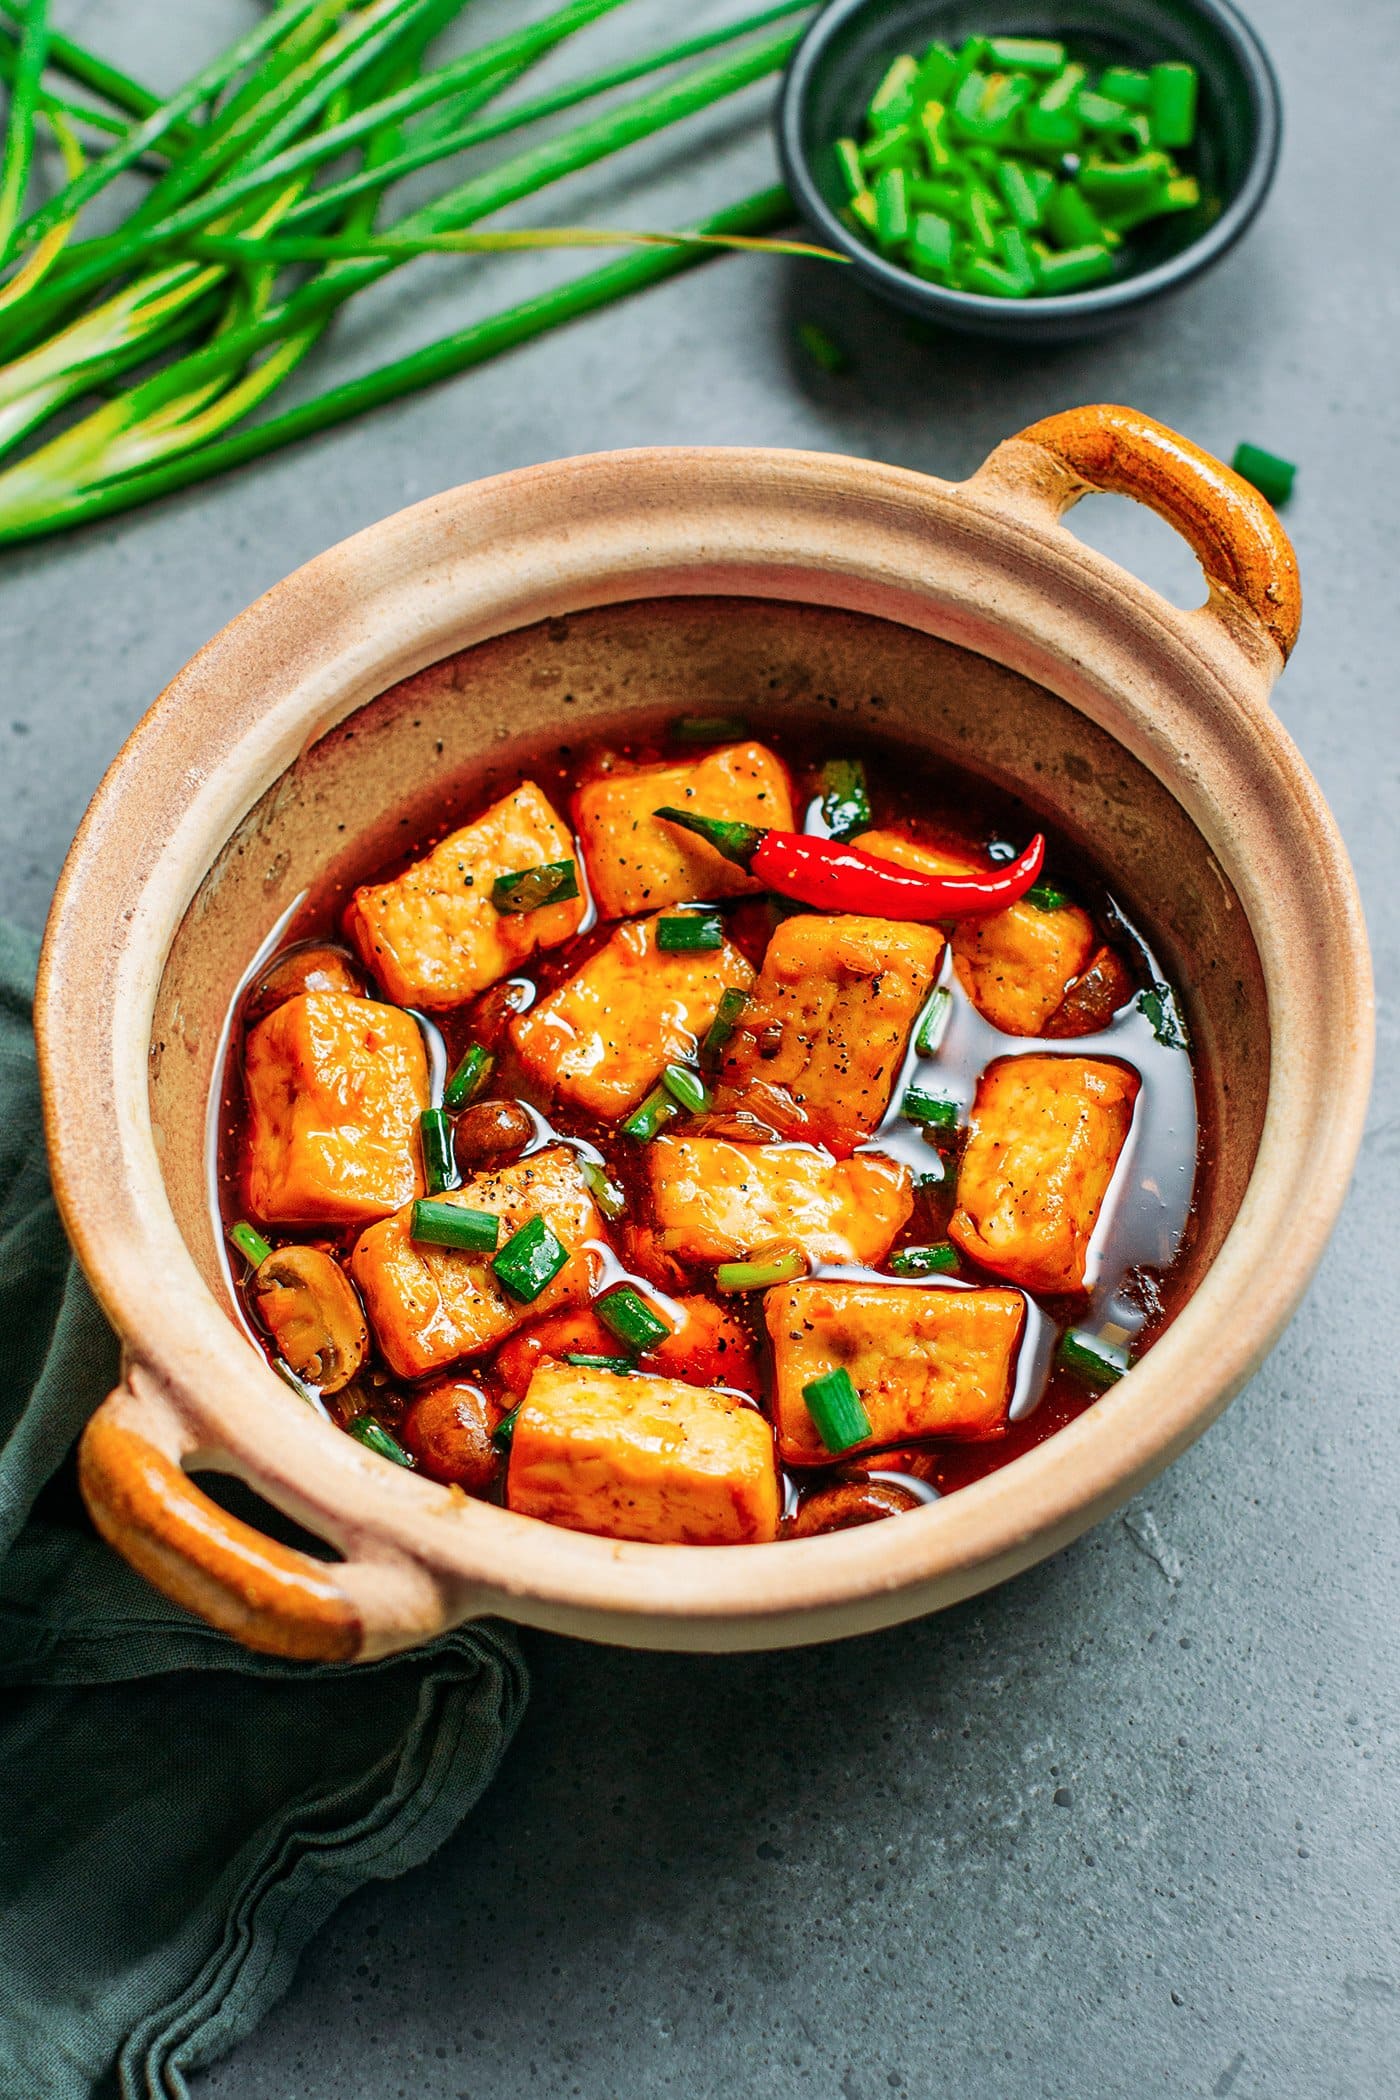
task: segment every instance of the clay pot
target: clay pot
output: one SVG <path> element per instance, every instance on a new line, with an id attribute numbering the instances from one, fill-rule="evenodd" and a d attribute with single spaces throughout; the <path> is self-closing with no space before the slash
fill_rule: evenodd
<path id="1" fill-rule="evenodd" d="M 314 560 L 242 614 L 183 670 L 142 721 L 101 785 L 66 864 L 47 933 L 36 1011 L 56 1191 L 79 1258 L 126 1346 L 125 1381 L 96 1413 L 82 1443 L 82 1488 L 102 1533 L 161 1589 L 254 1647 L 310 1659 L 378 1656 L 485 1613 L 618 1643 L 701 1649 L 776 1646 L 859 1632 L 940 1607 L 1026 1568 L 1124 1502 L 1207 1426 L 1258 1364 L 1299 1301 L 1341 1206 L 1365 1115 L 1372 1035 L 1368 954 L 1353 879 L 1331 816 L 1268 702 L 1300 617 L 1293 553 L 1267 504 L 1220 464 L 1143 416 L 1100 406 L 1053 417 L 1007 442 L 959 486 L 848 458 L 759 450 L 642 450 L 554 463 L 452 491 L 390 518 Z M 1070 1427 L 985 1480 L 900 1520 L 772 1546 L 703 1549 L 622 1543 L 548 1527 L 397 1469 L 333 1428 L 277 1379 L 238 1324 L 210 1199 L 208 1134 L 230 1009 L 241 982 L 305 892 L 387 859 L 462 795 L 544 742 L 571 743 L 645 713 L 733 711 L 762 726 L 841 721 L 971 764 L 1088 843 L 1188 994 L 1215 1157 L 1186 1309 L 1131 1375 Z M 1061 513 L 1094 488 L 1136 495 L 1172 521 L 1202 558 L 1209 602 L 1181 612 L 1060 528 Z M 324 1564 L 225 1514 L 188 1476 L 190 1467 L 235 1473 L 345 1556 Z"/>

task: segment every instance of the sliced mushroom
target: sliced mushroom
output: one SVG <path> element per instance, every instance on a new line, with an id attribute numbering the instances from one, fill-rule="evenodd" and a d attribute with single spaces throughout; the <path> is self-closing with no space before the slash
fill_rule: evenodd
<path id="1" fill-rule="evenodd" d="M 362 973 L 346 952 L 329 944 L 305 943 L 279 955 L 250 991 L 244 1008 L 246 1022 L 250 1026 L 293 997 L 310 992 L 335 992 L 362 997 L 367 987 Z"/>
<path id="2" fill-rule="evenodd" d="M 918 1494 L 892 1483 L 861 1478 L 820 1487 L 804 1497 L 797 1513 L 785 1529 L 788 1538 L 805 1538 L 864 1525 L 921 1506 Z"/>
<path id="3" fill-rule="evenodd" d="M 535 1136 L 535 1125 L 527 1110 L 516 1101 L 487 1101 L 470 1106 L 456 1118 L 454 1129 L 456 1160 L 464 1168 L 498 1161 L 521 1154 Z"/>
<path id="4" fill-rule="evenodd" d="M 400 1426 L 399 1437 L 429 1478 L 479 1493 L 492 1486 L 502 1463 L 501 1455 L 492 1441 L 492 1433 L 502 1417 L 502 1411 L 480 1388 L 466 1380 L 448 1378 L 427 1387 L 411 1403 Z"/>
<path id="5" fill-rule="evenodd" d="M 1105 945 L 1097 950 L 1082 973 L 1070 985 L 1060 1005 L 1042 1026 L 1046 1038 L 1064 1038 L 1096 1033 L 1108 1026 L 1114 1015 L 1131 997 L 1135 987 L 1127 966 L 1115 950 Z"/>
<path id="6" fill-rule="evenodd" d="M 303 1379 L 324 1393 L 335 1393 L 347 1385 L 364 1365 L 369 1348 L 365 1317 L 356 1292 L 337 1262 L 320 1248 L 292 1244 L 273 1253 L 260 1264 L 251 1284 L 257 1311 L 283 1360 Z"/>

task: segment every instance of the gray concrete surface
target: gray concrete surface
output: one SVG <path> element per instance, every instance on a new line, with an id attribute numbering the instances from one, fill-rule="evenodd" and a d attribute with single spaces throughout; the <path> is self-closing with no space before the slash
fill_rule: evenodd
<path id="1" fill-rule="evenodd" d="M 1340 817 L 1367 896 L 1381 983 L 1382 1072 L 1354 1197 L 1318 1284 L 1276 1354 L 1221 1424 L 1136 1505 L 1039 1571 L 937 1620 L 827 1651 L 734 1660 L 655 1659 L 532 1639 L 535 1696 L 513 1757 L 479 1814 L 429 1867 L 346 1905 L 261 2033 L 198 2083 L 202 2100 L 522 2100 L 525 2095 L 846 2100 L 955 2093 L 977 2100 L 1386 2100 L 1400 2088 L 1400 1961 L 1397 1957 L 1397 1222 L 1397 617 L 1394 109 L 1400 94 L 1400 14 L 1392 0 L 1252 0 L 1289 100 L 1287 154 L 1271 209 L 1243 251 L 1183 299 L 1117 339 L 1030 357 L 914 337 L 814 267 L 729 259 L 367 423 L 139 516 L 7 557 L 0 585 L 6 679 L 0 849 L 5 907 L 37 927 L 70 833 L 103 767 L 151 695 L 204 638 L 266 585 L 340 535 L 450 482 L 579 450 L 652 441 L 758 441 L 860 452 L 956 476 L 1031 417 L 1090 398 L 1132 401 L 1225 454 L 1245 435 L 1303 463 L 1290 519 L 1308 587 L 1306 634 L 1277 702 Z M 568 210 L 603 223 L 662 223 L 760 182 L 771 163 L 761 124 L 721 119 L 694 152 L 666 144 L 628 169 L 578 182 Z M 168 81 L 251 14 L 251 0 L 70 0 L 57 15 L 156 80 Z M 348 323 L 317 365 L 318 382 L 482 310 L 497 276 L 450 263 Z M 1177 594 L 1191 590 L 1194 565 L 1146 515 L 1104 500 L 1076 514 L 1084 534 Z M 589 38 L 599 53 L 726 8 L 640 0 Z M 789 349 L 793 321 L 818 314 L 852 347 L 850 377 L 814 375 Z M 508 0 L 479 0 L 486 24 L 509 17 Z M 521 283 L 556 264 L 509 265 Z"/>

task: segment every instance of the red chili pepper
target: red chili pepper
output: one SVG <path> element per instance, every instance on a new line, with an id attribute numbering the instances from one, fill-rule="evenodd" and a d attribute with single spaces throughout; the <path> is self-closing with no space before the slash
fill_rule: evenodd
<path id="1" fill-rule="evenodd" d="M 820 909 L 925 923 L 992 911 L 1014 903 L 1035 885 L 1045 859 L 1045 839 L 1038 832 L 1021 855 L 992 874 L 948 877 L 922 874 L 833 840 L 713 818 L 665 806 L 653 814 L 694 832 L 777 894 Z"/>

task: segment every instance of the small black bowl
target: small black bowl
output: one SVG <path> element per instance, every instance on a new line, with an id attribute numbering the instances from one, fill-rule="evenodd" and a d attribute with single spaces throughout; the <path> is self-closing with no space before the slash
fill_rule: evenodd
<path id="1" fill-rule="evenodd" d="M 922 317 L 961 332 L 1029 343 L 1082 336 L 1126 321 L 1150 300 L 1183 286 L 1225 254 L 1258 214 L 1276 171 L 1281 129 L 1281 103 L 1276 75 L 1256 34 L 1227 0 L 832 0 L 812 25 L 790 62 L 778 108 L 779 145 L 786 181 L 805 217 L 827 243 L 846 254 L 865 282 L 880 295 Z M 890 61 L 902 51 L 920 51 L 934 37 L 955 45 L 975 34 L 1053 36 L 1093 63 L 1138 65 L 1175 58 L 1196 66 L 1200 84 L 1198 132 L 1189 165 L 1200 178 L 1203 200 L 1198 210 L 1161 221 L 1136 233 L 1132 274 L 1073 293 L 1014 300 L 960 291 L 925 281 L 883 258 L 850 230 L 837 213 L 846 198 L 831 145 L 841 135 L 862 135 L 865 106 Z"/>

